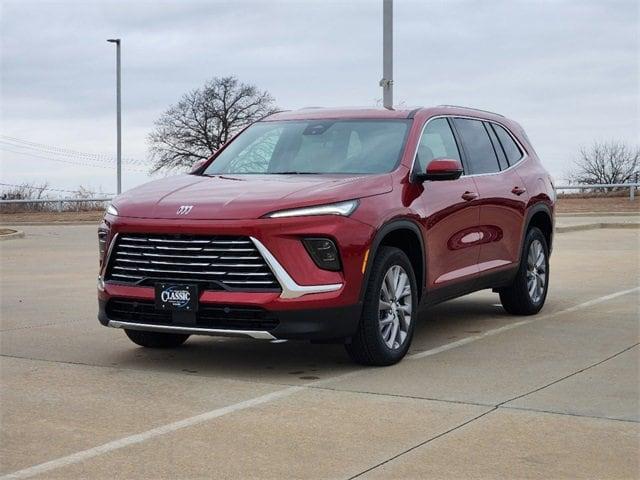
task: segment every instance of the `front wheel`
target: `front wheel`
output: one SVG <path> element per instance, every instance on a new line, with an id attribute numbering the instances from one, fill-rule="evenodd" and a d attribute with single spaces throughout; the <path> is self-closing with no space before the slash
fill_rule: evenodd
<path id="1" fill-rule="evenodd" d="M 503 306 L 508 313 L 519 315 L 533 315 L 540 311 L 546 299 L 549 282 L 549 262 L 548 247 L 546 239 L 542 232 L 534 226 L 527 233 L 525 240 L 519 269 L 513 283 L 509 286 L 498 291 Z"/>
<path id="2" fill-rule="evenodd" d="M 412 339 L 417 308 L 417 286 L 412 266 L 405 253 L 399 249 L 392 247 L 381 247 L 373 263 L 365 294 L 362 314 L 358 329 L 351 342 L 346 345 L 347 351 L 354 361 L 361 364 L 382 366 L 397 363 L 406 355 Z"/>
<path id="3" fill-rule="evenodd" d="M 189 338 L 189 334 L 179 334 L 156 332 L 125 329 L 125 332 L 129 339 L 138 345 L 149 348 L 172 348 L 180 346 Z"/>

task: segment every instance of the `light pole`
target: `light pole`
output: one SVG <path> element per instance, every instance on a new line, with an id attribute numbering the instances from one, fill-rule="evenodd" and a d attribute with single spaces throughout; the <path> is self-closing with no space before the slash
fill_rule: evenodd
<path id="1" fill-rule="evenodd" d="M 121 39 L 107 39 L 108 42 L 116 44 L 116 59 L 117 81 L 117 194 L 121 194 L 121 176 L 122 172 L 121 165 L 121 60 L 120 62 L 121 54 Z"/>
<path id="2" fill-rule="evenodd" d="M 380 81 L 380 85 L 383 89 L 383 106 L 388 109 L 393 109 L 393 0 L 383 0 L 383 77 Z"/>

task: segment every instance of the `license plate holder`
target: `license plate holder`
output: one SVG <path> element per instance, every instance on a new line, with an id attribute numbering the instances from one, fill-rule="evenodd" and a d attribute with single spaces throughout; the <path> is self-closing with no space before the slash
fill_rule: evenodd
<path id="1" fill-rule="evenodd" d="M 165 311 L 178 312 L 197 312 L 199 303 L 199 296 L 198 285 L 188 284 L 164 283 L 157 283 L 155 286 L 155 303 L 156 309 Z"/>

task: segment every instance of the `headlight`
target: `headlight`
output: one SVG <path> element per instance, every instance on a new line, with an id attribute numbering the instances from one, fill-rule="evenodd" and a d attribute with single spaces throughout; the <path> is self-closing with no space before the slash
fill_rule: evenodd
<path id="1" fill-rule="evenodd" d="M 349 216 L 358 207 L 358 200 L 350 200 L 348 201 L 318 206 L 306 207 L 279 211 L 264 215 L 268 218 L 279 218 L 303 216 L 330 215 Z"/>
<path id="2" fill-rule="evenodd" d="M 106 213 L 110 214 L 111 215 L 118 216 L 118 210 L 111 204 L 109 204 L 106 209 Z"/>
<path id="3" fill-rule="evenodd" d="M 106 244 L 109 234 L 109 230 L 102 227 L 98 229 L 98 236 L 99 258 L 100 264 L 101 264 L 105 254 L 106 248 Z"/>

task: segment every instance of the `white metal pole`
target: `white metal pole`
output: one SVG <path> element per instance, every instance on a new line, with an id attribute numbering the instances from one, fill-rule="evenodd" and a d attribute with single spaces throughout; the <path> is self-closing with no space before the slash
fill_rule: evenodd
<path id="1" fill-rule="evenodd" d="M 388 109 L 393 109 L 393 0 L 383 0 L 383 77 L 379 84 L 383 89 L 383 106 Z"/>
<path id="2" fill-rule="evenodd" d="M 117 97 L 117 194 L 120 195 L 122 188 L 121 147 L 121 39 L 110 39 L 107 41 L 116 44 L 116 51 Z"/>

